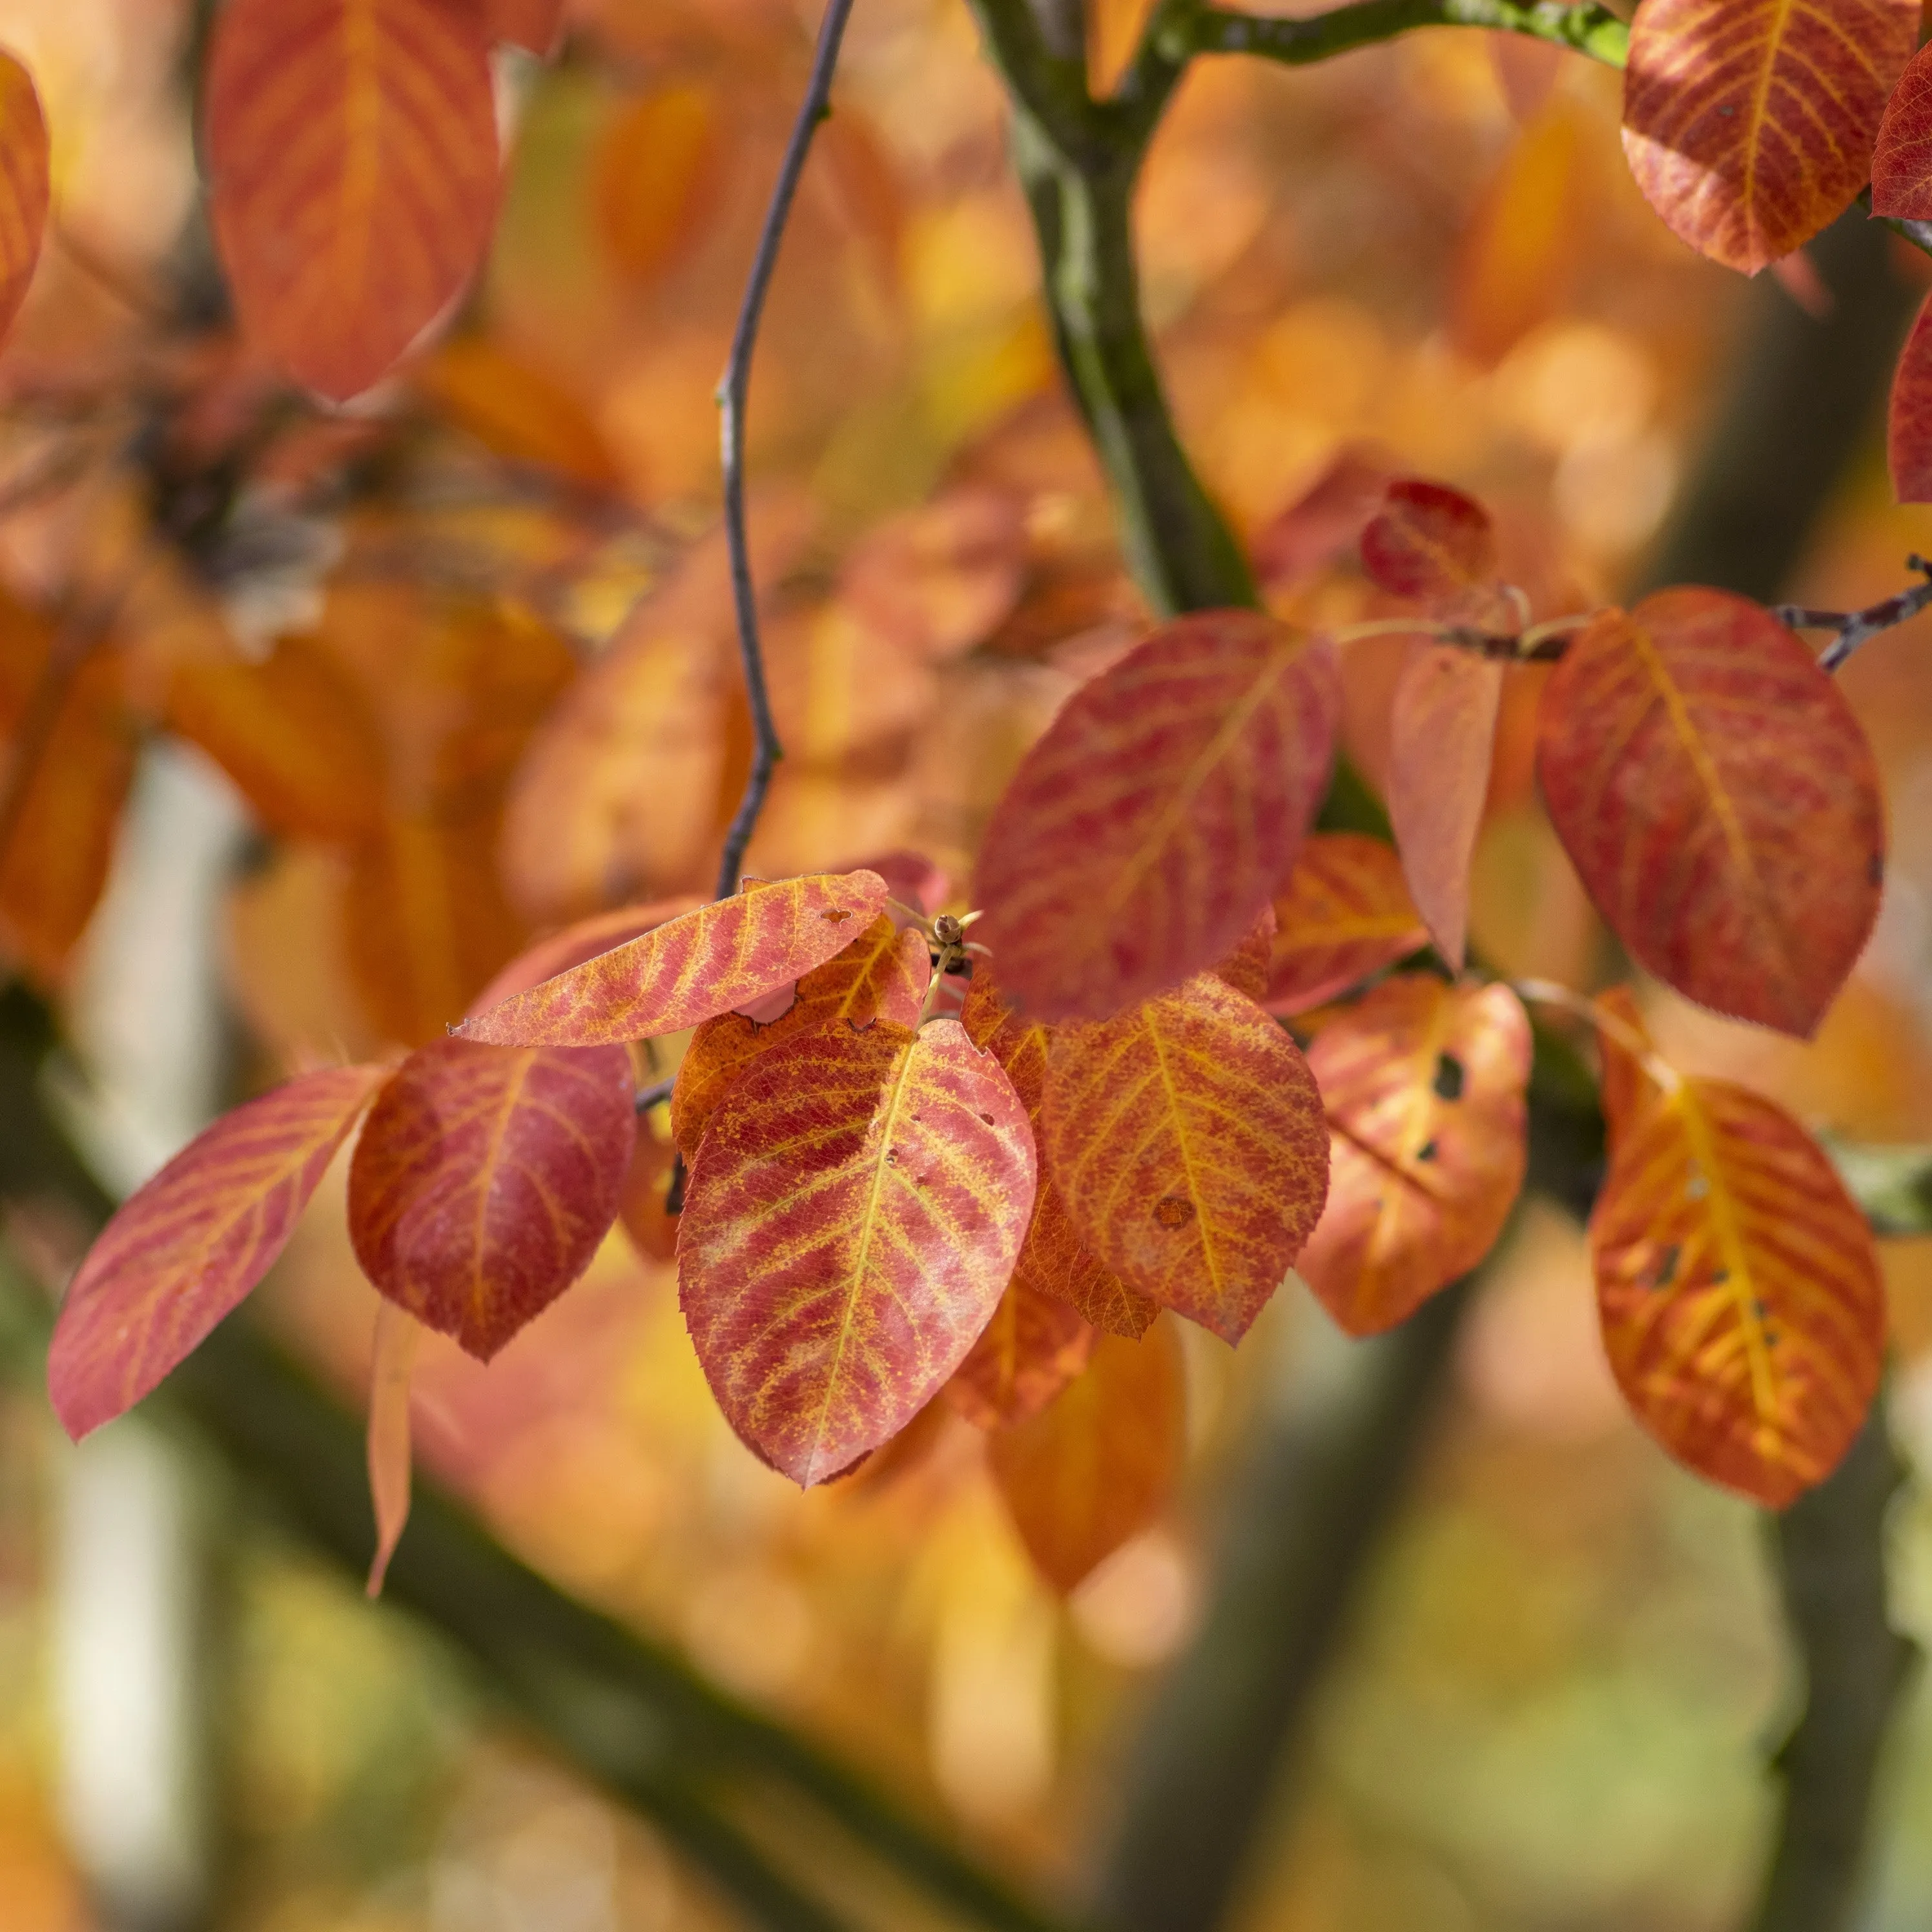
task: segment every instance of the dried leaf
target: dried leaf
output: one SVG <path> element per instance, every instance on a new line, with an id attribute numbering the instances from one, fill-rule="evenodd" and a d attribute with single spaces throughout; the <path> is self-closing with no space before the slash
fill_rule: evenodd
<path id="1" fill-rule="evenodd" d="M 680 916 L 466 1020 L 457 1030 L 466 1039 L 505 1045 L 586 1045 L 644 1038 L 680 1030 L 762 998 L 832 957 L 881 911 L 886 896 L 885 883 L 875 874 L 862 872 L 842 875 L 816 875 L 773 883 L 749 882 L 741 892 Z"/>
<path id="2" fill-rule="evenodd" d="M 762 1053 L 800 1034 L 841 1025 L 858 1030 L 881 1018 L 908 1028 L 917 1024 L 930 979 L 930 956 L 924 934 L 916 928 L 901 929 L 883 912 L 860 936 L 833 958 L 801 977 L 784 1011 L 765 1024 L 735 1011 L 706 1019 L 696 1030 L 680 1065 L 670 1108 L 675 1144 L 688 1160 L 695 1157 L 706 1127 L 727 1090 Z"/>
<path id="3" fill-rule="evenodd" d="M 1166 626 L 1072 698 L 1028 757 L 995 810 L 980 854 L 976 896 L 986 912 L 980 934 L 998 958 L 1002 985 L 1030 1016 L 1048 1021 L 1106 1016 L 1213 964 L 1233 948 L 1289 872 L 1328 778 L 1340 704 L 1333 649 L 1256 614 L 1226 610 L 1186 617 Z"/>
<path id="4" fill-rule="evenodd" d="M 1066 1032 L 1053 1042 L 1044 1106 L 1046 1161 L 1082 1238 L 1132 1288 L 1237 1342 L 1285 1278 L 1319 1218 L 1328 1183 L 1328 1138 L 1315 1081 L 1300 1051 L 1278 1023 L 1211 975 L 1201 975 L 1112 1019 Z"/>
<path id="5" fill-rule="evenodd" d="M 231 0 L 217 19 L 206 86 L 206 130 L 215 235 L 244 328 L 299 381 L 332 399 L 344 400 L 370 386 L 452 300 L 482 260 L 497 204 L 498 162 L 494 102 L 482 20 L 475 9 L 446 0 Z"/>
<path id="6" fill-rule="evenodd" d="M 43 242 L 50 200 L 50 156 L 48 134 L 32 76 L 16 59 L 0 50 L 0 340 L 9 332 L 31 285 Z"/>
<path id="7" fill-rule="evenodd" d="M 1605 1346 L 1616 1378 L 1640 1423 L 1677 1460 L 1772 1508 L 1783 1508 L 1835 1468 L 1859 1430 L 1880 1381 L 1886 1316 L 1876 1251 L 1865 1220 L 1826 1158 L 1796 1121 L 1769 1100 L 1725 1081 L 1685 1078 L 1666 1091 L 1633 1068 L 1605 1090 L 1610 1113 L 1611 1168 L 1589 1225 Z M 1624 1050 L 1606 1034 L 1606 1059 Z"/>
<path id="8" fill-rule="evenodd" d="M 1875 762 L 1862 730 L 1838 687 L 1794 635 L 1757 604 L 1712 590 L 1678 589 L 1658 593 L 1629 613 L 1604 612 L 1572 644 L 1545 688 L 1540 709 L 1538 772 L 1553 824 L 1597 907 L 1639 962 L 1693 1000 L 1800 1036 L 1810 1035 L 1858 957 L 1876 915 L 1884 856 L 1882 812 Z"/>
<path id="9" fill-rule="evenodd" d="M 1423 1301 L 1478 1264 L 1494 1244 L 1520 1190 L 1526 1166 L 1526 1089 L 1532 1050 L 1530 1029 L 1520 1000 L 1504 986 L 1450 987 L 1432 975 L 1411 974 L 1386 981 L 1319 1028 L 1307 1056 L 1327 1108 L 1332 1154 L 1328 1202 L 1297 1268 L 1340 1324 L 1353 1335 L 1376 1334 L 1406 1318 Z"/>
<path id="10" fill-rule="evenodd" d="M 943 1390 L 950 1404 L 965 1419 L 987 1430 L 1013 1426 L 1036 1414 L 1085 1367 L 1096 1333 L 1065 1300 L 1028 1288 L 1016 1279 L 1008 1284 L 989 1322 Z"/>
<path id="11" fill-rule="evenodd" d="M 406 1060 L 371 1109 L 350 1168 L 348 1205 L 350 1232 L 358 1261 L 380 1293 L 485 1361 L 582 1274 L 616 1216 L 635 1139 L 634 1090 L 628 1055 L 622 1048 L 508 1049 L 444 1040 L 420 1048 Z"/>
<path id="12" fill-rule="evenodd" d="M 98 1237 L 66 1293 L 49 1352 L 49 1388 L 63 1426 L 76 1440 L 127 1411 L 159 1383 L 256 1286 L 284 1248 L 304 1205 L 388 1070 L 364 1065 L 309 1073 L 221 1117 L 128 1199 Z"/>
<path id="13" fill-rule="evenodd" d="M 1888 98 L 1914 50 L 1919 14 L 1915 0 L 1836 0 L 1830 8 L 1788 6 L 1781 0 L 1647 0 L 1632 26 L 1625 80 L 1623 146 L 1640 188 L 1665 222 L 1693 248 L 1733 268 L 1753 273 L 1804 244 L 1842 212 L 1862 186 Z"/>
<path id="14" fill-rule="evenodd" d="M 1108 1556 L 1159 1516 L 1172 1490 L 1184 1450 L 1184 1394 L 1178 1345 L 1170 1324 L 1162 1322 L 1138 1343 L 1109 1335 L 1097 1338 L 1088 1368 L 1040 1414 L 992 1438 L 988 1455 L 995 1480 L 1028 1552 L 1045 1579 L 1064 1595 L 1070 1592 Z"/>
<path id="15" fill-rule="evenodd" d="M 842 1028 L 805 1034 L 762 1055 L 718 1105 L 692 1169 L 678 1243 L 681 1303 L 708 1381 L 731 1426 L 764 1459 L 803 1486 L 826 1480 L 898 1432 L 953 1372 L 991 1317 L 1017 1257 L 1033 1203 L 1037 1164 L 1024 1108 L 997 1060 L 975 1048 L 956 1021 L 934 1021 L 916 1033 L 882 1019 L 861 1033 Z"/>
<path id="16" fill-rule="evenodd" d="M 371 1600 L 380 1596 L 390 1562 L 408 1519 L 411 1498 L 410 1384 L 422 1328 L 398 1305 L 386 1299 L 379 1301 L 372 1354 L 371 1382 L 366 1436 L 366 1462 L 376 1532 L 376 1546 L 364 1592 Z"/>
<path id="17" fill-rule="evenodd" d="M 1459 649 L 1418 641 L 1411 649 L 1396 692 L 1391 718 L 1389 812 L 1407 884 L 1444 960 L 1459 973 L 1465 956 L 1471 862 L 1487 795 L 1504 670 L 1502 662 Z"/>
<path id="18" fill-rule="evenodd" d="M 1320 1005 L 1424 946 L 1429 934 L 1410 897 L 1400 859 L 1386 842 L 1359 833 L 1318 834 L 1307 840 L 1284 891 L 1275 902 L 1276 926 L 1269 982 L 1262 1004 L 1276 1013 L 1293 1014 Z"/>

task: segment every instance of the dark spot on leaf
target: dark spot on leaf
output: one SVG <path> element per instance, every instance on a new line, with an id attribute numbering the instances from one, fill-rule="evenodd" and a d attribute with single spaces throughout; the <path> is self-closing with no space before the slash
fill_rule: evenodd
<path id="1" fill-rule="evenodd" d="M 982 1112 L 976 1116 L 983 1124 L 990 1127 L 994 1125 L 994 1117 L 988 1114 Z"/>
<path id="2" fill-rule="evenodd" d="M 1418 1150 L 1415 1157 L 1418 1162 L 1428 1162 L 1434 1161 L 1438 1156 L 1438 1150 L 1437 1143 L 1432 1138 Z"/>
<path id="3" fill-rule="evenodd" d="M 1157 1199 L 1153 1210 L 1154 1218 L 1160 1226 L 1168 1230 L 1178 1229 L 1185 1226 L 1194 1218 L 1196 1210 L 1192 1203 L 1180 1197 L 1168 1196 Z"/>
<path id="4" fill-rule="evenodd" d="M 1438 1054 L 1432 1083 L 1433 1092 L 1441 1099 L 1451 1102 L 1460 1100 L 1463 1092 L 1466 1075 L 1462 1063 L 1455 1056 L 1446 1052 Z"/>

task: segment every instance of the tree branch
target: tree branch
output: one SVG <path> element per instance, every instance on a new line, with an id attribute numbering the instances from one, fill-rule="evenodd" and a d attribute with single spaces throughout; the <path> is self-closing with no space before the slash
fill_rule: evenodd
<path id="1" fill-rule="evenodd" d="M 1526 35 L 1564 46 L 1619 69 L 1627 62 L 1628 26 L 1606 7 L 1589 0 L 1573 5 L 1542 0 L 1524 5 L 1514 0 L 1352 0 L 1352 3 L 1310 16 L 1289 18 L 1258 16 L 1211 7 L 1188 9 L 1158 28 L 1169 58 L 1190 54 L 1250 54 L 1292 65 L 1310 64 L 1421 28 L 1433 26 L 1471 26 Z"/>
<path id="2" fill-rule="evenodd" d="M 765 674 L 747 531 L 745 472 L 746 418 L 751 370 L 764 304 L 796 188 L 818 124 L 830 113 L 829 93 L 854 0 L 826 0 L 808 86 L 794 122 L 760 234 L 734 332 L 725 373 L 718 387 L 725 521 L 742 671 L 754 736 L 752 764 L 741 802 L 725 836 L 718 877 L 716 896 L 727 897 L 739 890 L 742 860 L 783 750 L 774 721 Z"/>
<path id="3" fill-rule="evenodd" d="M 1932 604 L 1932 564 L 1915 553 L 1906 558 L 1906 568 L 1919 572 L 1928 580 L 1923 584 L 1852 612 L 1829 611 L 1790 604 L 1772 606 L 1772 614 L 1792 629 L 1829 629 L 1838 634 L 1818 658 L 1821 668 L 1834 673 L 1865 643 L 1910 619 Z"/>

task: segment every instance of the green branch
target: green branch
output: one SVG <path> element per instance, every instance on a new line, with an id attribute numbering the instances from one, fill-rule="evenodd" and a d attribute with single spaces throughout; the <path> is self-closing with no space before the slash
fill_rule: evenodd
<path id="1" fill-rule="evenodd" d="M 1436 26 L 1474 27 L 1525 35 L 1565 47 L 1619 69 L 1626 64 L 1629 27 L 1606 7 L 1594 2 L 1567 5 L 1546 0 L 1522 5 L 1513 0 L 1353 0 L 1352 4 L 1299 19 L 1262 16 L 1211 7 L 1178 10 L 1156 24 L 1151 34 L 1165 59 L 1178 62 L 1192 54 L 1250 54 L 1295 66 L 1312 64 L 1421 28 Z"/>

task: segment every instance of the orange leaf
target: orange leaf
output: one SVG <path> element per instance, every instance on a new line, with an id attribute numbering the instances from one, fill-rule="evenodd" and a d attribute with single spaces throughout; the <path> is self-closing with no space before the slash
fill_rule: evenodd
<path id="1" fill-rule="evenodd" d="M 244 326 L 300 382 L 332 399 L 346 399 L 370 386 L 452 300 L 482 260 L 497 205 L 498 163 L 494 103 L 482 21 L 476 9 L 449 0 L 231 0 L 217 20 L 206 82 L 206 135 L 215 233 Z"/>
<path id="2" fill-rule="evenodd" d="M 990 1430 L 1021 1423 L 1036 1413 L 1085 1367 L 1096 1333 L 1064 1300 L 1029 1288 L 1016 1279 L 1009 1284 L 988 1324 L 944 1390 L 947 1400 L 958 1413 L 982 1429 Z"/>
<path id="3" fill-rule="evenodd" d="M 1894 495 L 1900 502 L 1932 502 L 1932 296 L 1922 307 L 1899 357 L 1891 389 L 1888 426 L 1888 462 Z"/>
<path id="4" fill-rule="evenodd" d="M 458 427 L 508 462 L 545 468 L 593 490 L 614 490 L 622 482 L 622 471 L 600 431 L 576 395 L 489 338 L 472 334 L 448 340 L 415 371 L 415 386 Z"/>
<path id="5" fill-rule="evenodd" d="M 616 908 L 579 921 L 544 938 L 506 963 L 478 997 L 475 1004 L 482 1011 L 662 926 L 670 920 L 697 910 L 703 902 L 687 896 Z"/>
<path id="6" fill-rule="evenodd" d="M 1831 7 L 1791 6 L 1782 0 L 1646 0 L 1631 28 L 1623 110 L 1624 151 L 1640 189 L 1666 224 L 1694 249 L 1730 266 L 1753 273 L 1808 242 L 1845 208 L 1863 184 L 1887 100 L 1915 48 L 1918 15 L 1917 0 L 1835 0 Z"/>
<path id="7" fill-rule="evenodd" d="M 1029 1014 L 1045 1021 L 1104 1017 L 1212 965 L 1233 948 L 1288 874 L 1328 778 L 1339 714 L 1339 688 L 1332 647 L 1253 613 L 1220 610 L 1184 617 L 1166 626 L 1074 694 L 1028 757 L 995 810 L 980 857 L 976 896 L 986 913 L 980 935 L 998 958 L 1002 986 Z"/>
<path id="8" fill-rule="evenodd" d="M 1658 592 L 1630 613 L 1606 611 L 1573 642 L 1546 685 L 1540 706 L 1538 772 L 1553 824 L 1597 907 L 1641 964 L 1695 1001 L 1800 1036 L 1810 1034 L 1857 958 L 1876 914 L 1884 857 L 1882 813 L 1875 761 L 1862 729 L 1837 686 L 1794 635 L 1758 605 L 1718 591 L 1685 588 Z"/>
<path id="9" fill-rule="evenodd" d="M 720 199 L 728 145 L 715 90 L 701 82 L 677 82 L 641 95 L 623 109 L 604 132 L 592 165 L 592 200 L 600 236 L 615 267 L 640 283 L 653 279 L 681 260 L 701 236 Z"/>
<path id="10" fill-rule="evenodd" d="M 488 1048 L 445 1040 L 422 1048 L 406 1058 L 372 1109 L 351 1165 L 348 1204 L 351 1238 L 364 1270 L 382 1294 L 486 1361 L 579 1276 L 615 1219 L 634 1142 L 634 1094 L 628 1054 L 616 1046 L 587 1049 Z"/>
<path id="11" fill-rule="evenodd" d="M 548 55 L 555 46 L 561 28 L 567 0 L 483 0 L 488 34 L 492 40 L 510 42 L 539 57 Z"/>
<path id="12" fill-rule="evenodd" d="M 1832 1472 L 1858 1432 L 1881 1378 L 1886 1317 L 1876 1251 L 1865 1220 L 1823 1154 L 1793 1119 L 1769 1100 L 1725 1081 L 1686 1078 L 1667 1091 L 1640 1076 L 1610 1085 L 1611 1166 L 1589 1227 L 1606 1350 L 1616 1380 L 1642 1425 L 1678 1461 L 1772 1508 L 1782 1508 Z"/>
<path id="13" fill-rule="evenodd" d="M 1138 1343 L 1109 1335 L 1097 1338 L 1088 1366 L 1042 1413 L 994 1436 L 988 1448 L 994 1479 L 1028 1552 L 1046 1580 L 1063 1594 L 1070 1592 L 1104 1559 L 1159 1516 L 1172 1490 L 1184 1448 L 1184 1388 L 1178 1345 L 1170 1324 L 1161 1322 Z"/>
<path id="14" fill-rule="evenodd" d="M 50 200 L 49 137 L 33 80 L 26 68 L 14 57 L 0 50 L 0 339 L 4 339 L 26 297 L 40 253 Z"/>
<path id="15" fill-rule="evenodd" d="M 620 1217 L 638 1252 L 647 1260 L 664 1263 L 675 1258 L 680 1217 L 667 1211 L 669 1184 L 676 1151 L 668 1133 L 662 1132 L 651 1114 L 638 1118 L 635 1148 L 626 1180 L 620 1208 Z"/>
<path id="16" fill-rule="evenodd" d="M 1408 974 L 1388 980 L 1321 1027 L 1307 1056 L 1326 1106 L 1331 1137 L 1330 1187 L 1322 1220 L 1296 1265 L 1342 1327 L 1355 1336 L 1377 1333 L 1406 1319 L 1424 1300 L 1476 1265 L 1491 1249 L 1521 1188 L 1526 1164 L 1525 1093 L 1532 1050 L 1530 1030 L 1520 1000 L 1504 986 L 1450 987 L 1431 975 Z"/>
<path id="17" fill-rule="evenodd" d="M 1314 578 L 1346 552 L 1355 549 L 1367 524 L 1382 508 L 1390 478 L 1388 466 L 1372 448 L 1347 445 L 1304 494 L 1271 518 L 1252 538 L 1250 547 L 1256 575 L 1270 597 L 1287 594 Z"/>
<path id="18" fill-rule="evenodd" d="M 1158 1314 L 1158 1304 L 1125 1286 L 1081 1241 L 1047 1166 L 1042 1116 L 1053 1031 L 1039 1023 L 1026 1023 L 1004 1001 L 989 965 L 982 958 L 970 982 L 959 1018 L 974 1044 L 993 1054 L 1005 1070 L 1027 1112 L 1042 1162 L 1031 1221 L 1015 1270 L 1014 1288 L 1064 1301 L 1094 1327 L 1133 1340 L 1142 1334 Z"/>
<path id="19" fill-rule="evenodd" d="M 681 1302 L 702 1366 L 727 1419 L 758 1454 L 804 1486 L 827 1479 L 898 1432 L 950 1376 L 990 1319 L 1016 1259 L 1033 1204 L 1037 1163 L 1024 1108 L 997 1060 L 974 1047 L 956 1021 L 934 1021 L 916 1033 L 882 1019 L 861 1033 L 841 1028 L 802 1035 L 762 1055 L 719 1103 L 693 1166 L 678 1240 Z"/>
<path id="20" fill-rule="evenodd" d="M 1281 1283 L 1318 1220 L 1328 1184 L 1328 1138 L 1315 1081 L 1300 1051 L 1279 1024 L 1211 975 L 1202 975 L 1112 1019 L 1070 1031 L 1054 1042 L 1044 1108 L 1047 1162 L 1079 1233 L 1100 1258 L 1136 1289 L 1237 1342 Z"/>
<path id="21" fill-rule="evenodd" d="M 1276 928 L 1268 984 L 1262 1004 L 1276 1013 L 1292 1014 L 1322 1004 L 1427 944 L 1429 933 L 1411 900 L 1400 858 L 1388 843 L 1365 834 L 1318 834 L 1307 841 L 1285 890 L 1275 902 Z"/>
<path id="22" fill-rule="evenodd" d="M 699 1025 L 680 1065 L 670 1106 L 674 1140 L 688 1159 L 694 1158 L 705 1128 L 722 1096 L 752 1061 L 775 1046 L 800 1034 L 843 1024 L 859 1029 L 882 1017 L 906 1028 L 916 1024 L 930 980 L 930 956 L 924 934 L 916 928 L 901 931 L 884 912 L 844 950 L 800 979 L 790 1004 L 782 1013 L 764 1024 L 735 1011 L 716 1016 Z"/>
<path id="23" fill-rule="evenodd" d="M 1360 552 L 1365 572 L 1382 589 L 1420 603 L 1434 616 L 1451 620 L 1486 614 L 1495 598 L 1498 550 L 1493 524 L 1486 511 L 1472 498 L 1446 485 L 1412 477 L 1390 483 L 1383 506 L 1362 532 Z"/>
<path id="24" fill-rule="evenodd" d="M 422 1332 L 421 1325 L 397 1304 L 386 1299 L 379 1301 L 374 1344 L 366 1442 L 366 1461 L 376 1532 L 376 1548 L 367 1582 L 366 1594 L 372 1600 L 380 1596 L 387 1569 L 409 1516 L 411 1497 L 410 1382 Z"/>
<path id="25" fill-rule="evenodd" d="M 934 659 L 952 658 L 981 643 L 1012 613 L 1024 587 L 1028 566 L 1028 545 L 1022 502 L 1006 492 L 965 488 L 950 492 L 873 531 L 854 550 L 839 574 L 842 601 L 900 648 Z"/>
<path id="26" fill-rule="evenodd" d="M 1419 641 L 1412 646 L 1394 696 L 1391 723 L 1388 809 L 1407 883 L 1445 962 L 1460 973 L 1465 955 L 1471 862 L 1486 797 L 1504 670 L 1502 662 L 1463 650 Z"/>
<path id="27" fill-rule="evenodd" d="M 772 883 L 748 882 L 742 892 L 679 916 L 467 1019 L 455 1030 L 470 1040 L 517 1045 L 590 1045 L 653 1036 L 694 1025 L 702 1020 L 751 1004 L 831 958 L 882 909 L 886 894 L 884 881 L 873 873 L 860 872 L 843 875 L 815 875 Z"/>
<path id="28" fill-rule="evenodd" d="M 75 1440 L 128 1410 L 154 1388 L 253 1289 L 286 1246 L 302 1210 L 387 1070 L 364 1065 L 310 1073 L 232 1111 L 207 1129 L 124 1203 L 95 1242 L 66 1292 L 50 1350 L 49 1385 L 53 1406 Z"/>

